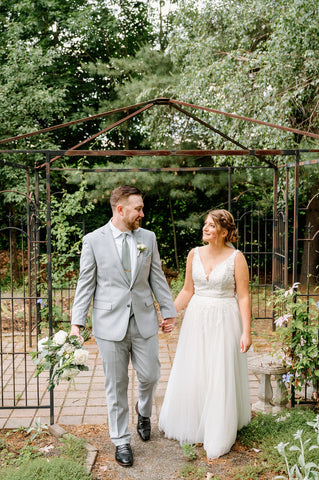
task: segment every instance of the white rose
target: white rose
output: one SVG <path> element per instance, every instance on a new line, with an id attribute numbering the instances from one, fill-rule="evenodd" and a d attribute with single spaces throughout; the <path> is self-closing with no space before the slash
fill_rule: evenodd
<path id="1" fill-rule="evenodd" d="M 38 349 L 38 353 L 39 352 L 41 353 L 45 347 L 43 344 L 43 343 L 47 342 L 48 338 L 49 337 L 44 337 L 44 338 L 39 340 L 37 345 Z"/>
<path id="2" fill-rule="evenodd" d="M 53 342 L 57 345 L 63 345 L 65 342 L 68 335 L 66 331 L 60 330 L 55 334 L 53 338 Z"/>
<path id="3" fill-rule="evenodd" d="M 137 243 L 138 255 L 139 256 L 141 252 L 143 252 L 147 250 L 147 246 L 144 244 L 139 243 L 138 245 Z"/>
<path id="4" fill-rule="evenodd" d="M 68 354 L 73 353 L 71 352 L 75 351 L 75 346 L 71 344 L 67 343 L 68 344 L 65 344 L 63 348 L 64 348 L 64 352 Z"/>
<path id="5" fill-rule="evenodd" d="M 62 373 L 60 377 L 60 379 L 64 379 L 73 378 L 79 374 L 79 370 L 78 370 L 74 368 L 66 368 Z"/>
<path id="6" fill-rule="evenodd" d="M 88 357 L 89 355 L 87 350 L 83 349 L 79 349 L 74 352 L 74 359 L 73 363 L 77 365 L 84 365 L 88 359 Z"/>

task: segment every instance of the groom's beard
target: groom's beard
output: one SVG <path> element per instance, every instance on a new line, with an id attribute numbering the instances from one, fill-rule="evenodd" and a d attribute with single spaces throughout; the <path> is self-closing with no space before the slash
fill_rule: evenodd
<path id="1" fill-rule="evenodd" d="M 126 225 L 128 229 L 132 231 L 138 229 L 140 225 L 141 218 L 139 218 L 133 221 L 127 222 L 127 225 Z"/>

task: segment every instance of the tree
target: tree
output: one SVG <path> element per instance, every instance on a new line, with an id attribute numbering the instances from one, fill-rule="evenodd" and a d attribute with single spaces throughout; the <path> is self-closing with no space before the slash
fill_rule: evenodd
<path id="1" fill-rule="evenodd" d="M 111 57 L 133 55 L 151 36 L 152 27 L 147 18 L 147 5 L 141 1 L 132 2 L 122 0 L 118 3 L 116 15 L 107 0 L 98 1 L 70 0 L 66 1 L 54 0 L 47 2 L 24 0 L 15 2 L 10 0 L 1 6 L 0 20 L 0 139 L 31 132 L 91 115 L 98 111 L 102 102 L 114 96 L 115 83 L 112 74 L 96 75 L 96 65 L 102 62 L 107 63 Z M 70 147 L 87 138 L 101 128 L 104 120 L 95 120 L 70 127 L 31 137 L 12 143 L 5 144 L 5 148 L 29 148 L 54 149 Z M 0 164 L 2 190 L 14 189 L 26 193 L 26 178 L 19 170 Z M 11 192 L 0 196 L 1 218 L 5 218 L 5 210 L 22 212 L 21 195 Z M 32 166 L 38 161 L 43 162 L 43 155 L 21 155 L 12 153 L 2 156 L 3 160 L 8 160 Z M 53 192 L 63 190 L 64 178 L 53 176 L 52 187 Z M 40 195 L 45 192 L 41 188 Z"/>
<path id="2" fill-rule="evenodd" d="M 117 16 L 105 0 L 98 2 L 94 0 L 88 3 L 83 0 L 40 2 L 8 2 L 1 12 L 2 28 L 0 32 L 0 72 L 1 97 L 4 101 L 0 108 L 0 115 L 3 120 L 0 132 L 2 137 L 43 128 L 59 123 L 88 116 L 98 111 L 102 102 L 112 97 L 115 86 L 112 76 L 105 72 L 102 76 L 96 74 L 96 66 L 102 62 L 107 65 L 111 57 L 131 56 L 147 41 L 151 34 L 151 26 L 146 18 L 147 10 L 146 6 L 141 0 L 134 3 L 124 0 L 119 1 Z M 71 146 L 97 130 L 101 122 L 92 121 L 71 129 L 66 136 L 65 130 L 56 130 L 49 136 L 57 146 Z"/>

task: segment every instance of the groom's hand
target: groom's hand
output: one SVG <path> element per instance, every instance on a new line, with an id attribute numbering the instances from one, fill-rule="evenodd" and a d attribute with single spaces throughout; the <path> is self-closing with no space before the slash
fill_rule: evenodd
<path id="1" fill-rule="evenodd" d="M 168 333 L 172 332 L 175 326 L 175 323 L 176 317 L 173 317 L 164 319 L 163 320 L 161 324 L 161 328 L 164 333 Z"/>
<path id="2" fill-rule="evenodd" d="M 80 327 L 81 329 L 80 325 L 72 325 L 71 328 L 70 332 L 70 336 L 72 336 L 73 335 L 78 337 L 80 341 L 83 340 L 83 339 L 80 334 Z"/>

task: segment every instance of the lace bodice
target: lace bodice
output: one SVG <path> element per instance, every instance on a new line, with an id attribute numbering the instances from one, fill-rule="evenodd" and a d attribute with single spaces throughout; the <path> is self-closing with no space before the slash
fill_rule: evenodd
<path id="1" fill-rule="evenodd" d="M 234 262 L 238 250 L 235 250 L 228 258 L 217 265 L 207 279 L 204 268 L 199 255 L 199 247 L 195 248 L 192 266 L 192 275 L 196 294 L 203 296 L 218 297 L 222 298 L 235 296 Z"/>

